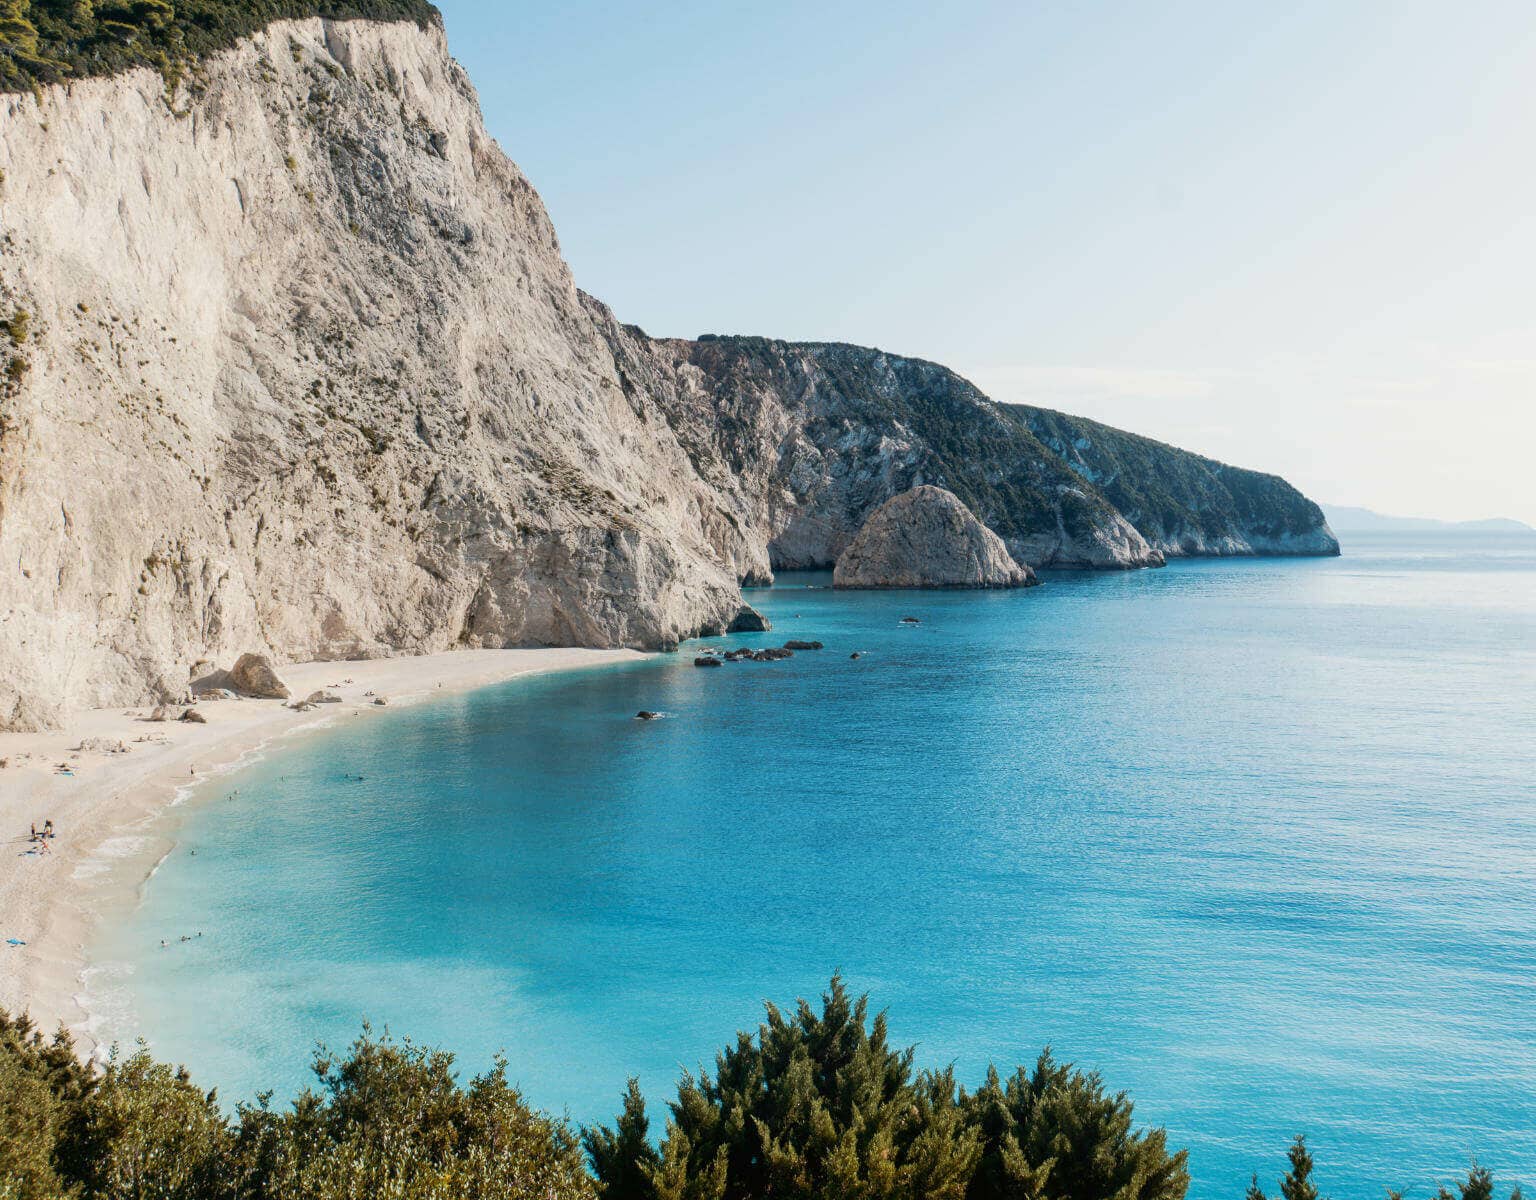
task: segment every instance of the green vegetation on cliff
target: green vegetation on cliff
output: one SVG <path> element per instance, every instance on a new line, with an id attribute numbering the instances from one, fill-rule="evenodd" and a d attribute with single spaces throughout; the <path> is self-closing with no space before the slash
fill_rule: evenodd
<path id="1" fill-rule="evenodd" d="M 953 491 L 985 524 L 1011 544 L 1059 527 L 1072 537 L 1085 538 L 1114 516 L 1114 509 L 1021 424 L 1003 417 L 997 406 L 967 380 L 940 364 L 840 343 L 791 343 L 760 337 L 705 335 L 692 345 L 691 361 L 703 370 L 716 390 L 719 419 L 710 434 L 728 445 L 727 455 L 735 463 L 749 462 L 756 435 L 753 407 L 757 397 L 775 391 L 816 400 L 805 433 L 818 446 L 833 446 L 852 431 L 865 431 L 894 443 L 915 442 L 918 453 L 896 469 L 903 488 L 924 481 Z M 866 513 L 889 497 L 874 481 L 860 512 Z"/>
<path id="2" fill-rule="evenodd" d="M 277 20 L 316 17 L 339 19 L 410 20 L 424 26 L 439 19 L 436 8 L 425 0 L 0 0 L 0 91 L 15 92 L 76 78 L 111 74 L 143 65 L 171 74 L 190 61 L 217 52 Z"/>
<path id="3" fill-rule="evenodd" d="M 1325 519 L 1320 507 L 1278 476 L 1240 468 L 1087 419 L 1033 406 L 1006 404 L 998 408 L 1031 433 L 1112 503 L 1151 544 L 1171 554 L 1232 553 L 1245 544 L 1260 552 L 1283 552 L 1294 542 L 1296 553 L 1328 553 L 1337 547 L 1323 530 Z"/>
<path id="4" fill-rule="evenodd" d="M 717 1057 L 715 1075 L 683 1073 L 659 1147 L 651 1137 L 644 1099 L 632 1080 L 617 1125 L 584 1130 L 534 1112 L 508 1082 L 505 1062 L 466 1082 L 457 1077 L 451 1055 L 364 1032 L 344 1056 L 316 1055 L 316 1084 L 280 1110 L 265 1096 L 228 1114 L 182 1070 L 158 1063 L 142 1049 L 97 1071 L 80 1062 L 66 1034 L 45 1038 L 26 1021 L 0 1014 L 0 1200 L 462 1200 L 469 1197 L 527 1200 L 819 1200 L 1183 1200 L 1189 1183 L 1185 1151 L 1170 1153 L 1162 1129 L 1136 1129 L 1130 1099 L 1106 1091 L 1099 1078 L 1044 1055 L 1005 1078 L 993 1069 L 974 1093 L 958 1085 L 952 1071 L 913 1071 L 913 1052 L 889 1046 L 884 1014 L 874 1016 L 834 978 L 818 1011 L 802 1000 L 790 1016 L 771 1006 L 756 1036 L 743 1033 Z M 1298 1137 L 1279 1187 L 1283 1200 L 1319 1200 L 1311 1156 Z M 1493 1176 L 1476 1164 L 1455 1194 L 1442 1185 L 1433 1200 L 1496 1200 Z M 1255 1176 L 1247 1200 L 1267 1200 Z"/>
<path id="5" fill-rule="evenodd" d="M 946 487 L 1007 542 L 1015 557 L 1034 565 L 1125 566 L 1161 562 L 1164 555 L 1335 554 L 1339 550 L 1317 505 L 1277 476 L 1235 467 L 1090 420 L 1025 405 L 995 403 L 963 377 L 937 364 L 864 347 L 832 343 L 792 343 L 757 337 L 705 335 L 683 346 L 715 403 L 704 433 L 734 472 L 750 469 L 765 434 L 782 435 L 763 409 L 775 396 L 800 423 L 804 438 L 827 458 L 842 458 L 840 486 L 852 525 L 895 492 L 922 482 Z"/>

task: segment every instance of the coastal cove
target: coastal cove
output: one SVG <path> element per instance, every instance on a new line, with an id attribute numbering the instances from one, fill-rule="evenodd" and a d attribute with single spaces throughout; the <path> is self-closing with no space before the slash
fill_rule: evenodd
<path id="1" fill-rule="evenodd" d="M 835 968 L 892 1014 L 892 1036 L 974 1085 L 988 1062 L 1030 1062 L 1045 1043 L 1134 1096 L 1139 1116 L 1190 1149 L 1195 1200 L 1238 1194 L 1254 1169 L 1273 1176 L 1290 1135 L 1306 1131 L 1335 1200 L 1462 1173 L 1473 1155 L 1509 1180 L 1536 1181 L 1536 1019 L 1528 1000 L 1536 937 L 1536 539 L 1464 536 L 1361 537 L 1342 560 L 1175 561 L 1164 570 L 1119 574 L 1045 573 L 1045 587 L 1009 592 L 830 592 L 827 575 L 786 576 L 749 596 L 776 630 L 702 644 L 774 645 L 805 636 L 827 644 L 786 661 L 696 671 L 690 653 L 510 683 L 320 731 L 204 786 L 158 830 L 175 841 L 136 905 L 100 929 L 83 988 L 97 1034 L 127 1039 L 139 1033 L 230 1102 L 304 1082 L 303 1046 L 349 1041 L 364 1020 L 454 1050 L 471 1073 L 502 1049 L 532 1102 L 583 1121 L 611 1118 L 629 1073 L 661 1102 L 681 1067 L 707 1063 L 727 1029 L 755 1025 L 761 1002 L 817 993 Z"/>
<path id="2" fill-rule="evenodd" d="M 0 732 L 0 816 L 8 832 L 3 842 L 15 857 L 12 870 L 0 876 L 0 919 L 6 941 L 6 969 L 0 973 L 0 1008 L 29 1014 L 44 1028 L 68 1026 L 87 1051 L 96 1045 L 78 997 L 85 947 L 104 913 L 118 914 L 136 904 L 141 884 L 175 843 L 175 811 L 199 786 L 296 739 L 425 700 L 522 676 L 616 664 L 640 658 L 632 651 L 568 649 L 478 651 L 350 662 L 291 664 L 282 672 L 299 696 L 324 688 L 339 701 L 300 713 L 281 701 L 244 699 L 200 705 L 203 723 L 151 721 L 152 708 L 107 709 L 80 714 L 67 729 L 48 733 Z M 56 828 L 44 854 L 25 832 L 48 821 Z"/>

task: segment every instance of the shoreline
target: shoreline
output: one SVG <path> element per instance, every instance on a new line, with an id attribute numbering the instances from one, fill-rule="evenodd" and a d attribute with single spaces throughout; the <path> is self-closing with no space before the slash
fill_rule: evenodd
<path id="1" fill-rule="evenodd" d="M 301 713 L 276 700 L 228 699 L 197 704 L 207 724 L 148 721 L 153 705 L 74 713 L 64 730 L 41 733 L 0 733 L 0 847 L 12 868 L 0 874 L 0 1010 L 28 1014 L 45 1033 L 63 1026 L 73 1035 L 82 1056 L 97 1052 L 96 1015 L 86 1008 L 91 985 L 87 948 L 102 918 L 139 902 L 144 887 L 175 844 L 164 818 L 210 783 L 295 738 L 367 716 L 528 676 L 643 660 L 641 651 L 552 648 L 454 651 L 422 656 L 285 665 L 277 668 L 296 700 L 321 689 L 342 699 Z M 53 820 L 55 835 L 44 854 L 34 852 L 28 827 Z M 89 738 L 127 746 L 126 754 L 81 748 Z M 374 704 L 374 694 L 387 697 L 388 707 Z"/>

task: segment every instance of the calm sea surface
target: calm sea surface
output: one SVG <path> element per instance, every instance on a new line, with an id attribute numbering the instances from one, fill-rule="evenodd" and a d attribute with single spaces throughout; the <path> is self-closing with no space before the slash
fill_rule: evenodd
<path id="1" fill-rule="evenodd" d="M 777 630 L 713 643 L 823 639 L 829 648 L 784 662 L 694 670 L 691 655 L 512 684 L 344 725 L 246 769 L 179 813 L 178 846 L 147 886 L 142 907 L 103 934 L 96 990 L 121 1034 L 137 1031 L 231 1100 L 303 1083 L 313 1043 L 345 1044 L 364 1021 L 454 1049 L 470 1071 L 503 1048 L 531 1100 L 580 1120 L 609 1119 L 632 1072 L 659 1109 L 682 1066 L 696 1066 L 760 1015 L 760 1002 L 819 993 L 834 969 L 890 1011 L 893 1036 L 977 1083 L 988 1064 L 1030 1062 L 1045 1044 L 1133 1094 L 1139 1116 L 1190 1148 L 1196 1200 L 1238 1196 L 1254 1169 L 1272 1184 L 1292 1133 L 1308 1133 L 1325 1190 L 1340 1200 L 1377 1200 L 1387 1185 L 1425 1190 L 1478 1158 L 1506 1182 L 1536 1183 L 1536 537 L 1348 537 L 1342 560 L 1195 561 L 1129 574 L 1050 574 L 1044 587 L 1016 593 L 832 593 L 827 576 L 790 576 L 753 596 Z"/>

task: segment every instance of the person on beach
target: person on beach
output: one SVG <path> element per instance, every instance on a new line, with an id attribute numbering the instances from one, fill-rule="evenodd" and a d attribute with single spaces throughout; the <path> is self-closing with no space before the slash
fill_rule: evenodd
<path id="1" fill-rule="evenodd" d="M 29 840 L 35 843 L 38 839 L 38 831 L 35 822 L 32 822 L 30 828 L 30 838 Z"/>
<path id="2" fill-rule="evenodd" d="M 45 839 L 54 837 L 54 829 L 52 819 L 46 819 L 42 835 Z"/>

